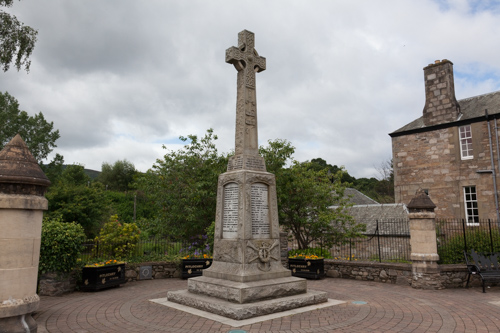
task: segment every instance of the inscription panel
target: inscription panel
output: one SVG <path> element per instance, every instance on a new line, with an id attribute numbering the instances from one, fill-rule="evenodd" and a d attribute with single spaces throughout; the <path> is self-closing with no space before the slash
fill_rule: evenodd
<path id="1" fill-rule="evenodd" d="M 252 234 L 253 238 L 269 238 L 270 236 L 269 210 L 268 197 L 268 185 L 261 183 L 256 183 L 251 185 L 251 208 L 252 230 Z"/>
<path id="2" fill-rule="evenodd" d="M 227 170 L 230 171 L 239 169 L 243 169 L 243 156 L 239 155 L 238 156 L 234 156 L 229 159 L 228 167 Z"/>
<path id="3" fill-rule="evenodd" d="M 245 167 L 248 169 L 254 170 L 258 170 L 265 171 L 265 165 L 263 159 L 257 158 L 248 157 L 245 162 Z"/>
<path id="4" fill-rule="evenodd" d="M 232 239 L 237 238 L 238 232 L 238 217 L 239 195 L 239 187 L 237 183 L 229 183 L 224 186 L 223 209 L 222 233 L 222 237 L 226 239 Z"/>

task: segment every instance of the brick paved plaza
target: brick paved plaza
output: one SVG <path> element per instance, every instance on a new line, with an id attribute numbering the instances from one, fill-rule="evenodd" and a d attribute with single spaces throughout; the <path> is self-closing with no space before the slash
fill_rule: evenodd
<path id="1" fill-rule="evenodd" d="M 166 297 L 167 291 L 183 289 L 187 289 L 187 281 L 178 279 L 152 280 L 128 283 L 120 287 L 93 293 L 76 292 L 59 297 L 41 297 L 41 307 L 34 316 L 38 323 L 38 332 L 79 332 L 228 332 L 235 330 L 250 332 L 500 332 L 500 287 L 490 287 L 484 295 L 480 287 L 466 289 L 451 289 L 435 291 L 415 290 L 410 287 L 352 280 L 326 278 L 318 281 L 308 281 L 308 288 L 328 292 L 329 298 L 344 301 L 343 304 L 239 327 L 234 327 L 155 303 L 148 300 Z"/>

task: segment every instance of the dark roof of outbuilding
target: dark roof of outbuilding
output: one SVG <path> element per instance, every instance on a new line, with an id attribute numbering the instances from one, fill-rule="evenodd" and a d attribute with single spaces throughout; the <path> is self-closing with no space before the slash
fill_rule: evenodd
<path id="1" fill-rule="evenodd" d="M 348 209 L 348 213 L 359 223 L 364 223 L 366 226 L 366 230 L 365 234 L 371 235 L 374 234 L 377 226 L 377 221 L 379 221 L 378 227 L 380 235 L 409 235 L 408 218 L 408 210 L 405 204 L 372 204 L 370 205 L 355 205 L 349 208 Z"/>
<path id="2" fill-rule="evenodd" d="M 357 190 L 352 188 L 346 188 L 344 192 L 344 197 L 348 198 L 349 203 L 356 205 L 361 205 L 378 204 L 378 202 L 370 198 L 364 194 Z"/>
<path id="3" fill-rule="evenodd" d="M 489 115 L 500 115 L 500 91 L 490 93 L 472 97 L 463 99 L 458 101 L 461 113 L 456 121 L 444 124 L 447 127 L 455 123 L 460 123 L 474 120 L 480 118 L 485 117 L 485 109 L 487 109 Z M 397 134 L 426 128 L 424 124 L 423 115 L 422 116 L 397 130 L 389 134 L 392 136 L 397 136 Z M 443 127 L 443 124 L 435 126 L 430 126 L 427 128 L 437 127 Z"/>

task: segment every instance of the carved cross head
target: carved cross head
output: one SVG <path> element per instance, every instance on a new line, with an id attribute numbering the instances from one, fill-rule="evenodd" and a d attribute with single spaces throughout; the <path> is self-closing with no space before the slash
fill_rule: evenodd
<path id="1" fill-rule="evenodd" d="M 263 71 L 266 69 L 266 58 L 259 56 L 254 47 L 255 45 L 255 34 L 247 30 L 243 30 L 238 35 L 238 47 L 231 47 L 226 50 L 226 62 L 234 65 L 234 66 L 238 72 L 242 71 L 245 79 L 245 85 L 250 88 L 255 88 L 255 73 Z"/>

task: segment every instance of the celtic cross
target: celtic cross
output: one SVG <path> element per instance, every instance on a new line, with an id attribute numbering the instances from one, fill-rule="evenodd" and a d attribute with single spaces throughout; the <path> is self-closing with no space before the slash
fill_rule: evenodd
<path id="1" fill-rule="evenodd" d="M 255 49 L 255 38 L 254 33 L 243 29 L 238 35 L 238 47 L 232 47 L 226 50 L 226 62 L 234 65 L 238 72 L 237 77 L 237 95 L 236 126 L 235 155 L 258 155 L 257 107 L 255 73 L 260 72 L 266 69 L 266 59 L 258 55 Z"/>

